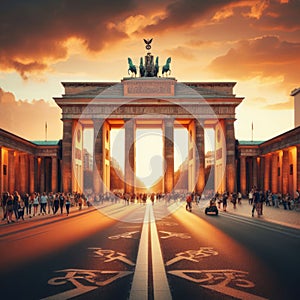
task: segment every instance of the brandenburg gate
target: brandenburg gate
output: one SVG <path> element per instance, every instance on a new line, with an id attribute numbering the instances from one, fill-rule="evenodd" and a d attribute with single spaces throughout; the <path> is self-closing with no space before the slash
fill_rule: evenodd
<path id="1" fill-rule="evenodd" d="M 163 177 L 163 193 L 170 193 L 177 188 L 174 179 L 174 127 L 184 127 L 188 132 L 188 190 L 202 193 L 205 188 L 205 147 L 204 128 L 213 128 L 215 132 L 214 148 L 215 152 L 215 168 L 214 179 L 215 191 L 224 191 L 233 192 L 236 188 L 236 168 L 234 123 L 235 119 L 235 109 L 244 98 L 234 96 L 233 89 L 236 82 L 179 82 L 173 77 L 142 76 L 144 77 L 127 77 L 119 82 L 62 82 L 65 92 L 62 96 L 54 99 L 62 110 L 63 131 L 62 150 L 62 188 L 64 192 L 77 191 L 83 191 L 83 129 L 88 128 L 94 128 L 93 186 L 95 194 L 110 191 L 110 130 L 115 127 L 124 128 L 125 132 L 125 142 L 124 146 L 125 158 L 124 193 L 134 193 L 136 189 L 135 182 L 135 136 L 136 128 L 148 126 L 154 126 L 162 129 L 163 141 L 164 172 Z"/>

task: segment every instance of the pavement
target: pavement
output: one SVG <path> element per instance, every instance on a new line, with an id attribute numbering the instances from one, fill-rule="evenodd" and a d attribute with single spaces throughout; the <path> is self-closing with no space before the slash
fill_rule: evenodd
<path id="1" fill-rule="evenodd" d="M 256 210 L 252 218 L 252 205 L 248 204 L 248 199 L 242 199 L 241 204 L 236 204 L 236 209 L 233 208 L 233 204 L 229 202 L 225 213 L 235 215 L 239 215 L 253 219 L 259 219 L 263 221 L 268 222 L 274 223 L 293 228 L 300 229 L 300 210 L 284 210 L 283 206 L 281 205 L 277 208 L 273 206 L 269 206 L 263 205 L 263 214 L 260 216 L 258 216 Z M 221 203 L 220 211 L 223 211 Z"/>
<path id="2" fill-rule="evenodd" d="M 252 219 L 260 219 L 261 221 L 274 223 L 293 228 L 300 229 L 300 211 L 292 210 L 285 210 L 281 204 L 278 209 L 277 207 L 263 205 L 263 215 L 258 216 L 256 212 L 252 218 L 252 205 L 248 204 L 248 199 L 242 199 L 241 204 L 237 204 L 235 209 L 233 208 L 233 204 L 229 202 L 227 207 L 226 212 L 223 212 L 222 203 L 220 209 L 221 214 L 226 213 L 227 214 L 238 215 Z M 16 224 L 20 224 L 24 222 L 33 222 L 37 220 L 55 219 L 61 217 L 68 217 L 65 212 L 62 215 L 58 212 L 55 216 L 51 213 L 46 215 L 38 215 L 31 218 L 25 214 L 24 219 L 26 220 L 19 220 L 18 222 L 7 224 L 7 221 L 0 221 L 0 227 L 5 226 L 13 226 Z M 69 218 L 78 214 L 87 213 L 92 210 L 94 210 L 97 208 L 91 207 L 83 206 L 82 210 L 79 210 L 78 207 L 71 207 Z M 3 216 L 2 208 L 0 206 L 0 216 Z M 204 206 L 202 205 L 199 209 L 204 212 Z M 111 203 L 105 203 L 101 206 L 109 205 Z M 192 206 L 195 207 L 195 204 Z"/>

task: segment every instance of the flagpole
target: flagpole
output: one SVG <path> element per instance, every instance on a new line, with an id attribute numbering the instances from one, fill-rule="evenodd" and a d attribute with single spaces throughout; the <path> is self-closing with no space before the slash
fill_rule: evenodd
<path id="1" fill-rule="evenodd" d="M 252 140 L 251 140 L 253 143 L 253 122 L 252 120 L 251 129 L 251 136 Z"/>
<path id="2" fill-rule="evenodd" d="M 45 141 L 47 141 L 47 122 L 45 122 Z"/>

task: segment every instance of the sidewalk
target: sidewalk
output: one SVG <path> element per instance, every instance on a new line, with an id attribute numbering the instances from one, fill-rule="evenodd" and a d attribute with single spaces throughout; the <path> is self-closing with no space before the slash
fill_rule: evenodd
<path id="1" fill-rule="evenodd" d="M 265 220 L 263 221 L 271 222 L 298 229 L 300 229 L 300 212 L 293 210 L 284 210 L 283 206 L 281 205 L 277 208 L 270 206 L 263 205 L 263 216 L 257 216 L 257 212 L 254 213 L 254 217 L 252 217 L 252 205 L 248 204 L 248 199 L 243 199 L 241 204 L 237 204 L 235 209 L 233 208 L 233 204 L 228 201 L 227 212 L 229 214 L 235 214 L 255 219 Z M 220 211 L 222 211 L 222 203 L 221 207 Z"/>

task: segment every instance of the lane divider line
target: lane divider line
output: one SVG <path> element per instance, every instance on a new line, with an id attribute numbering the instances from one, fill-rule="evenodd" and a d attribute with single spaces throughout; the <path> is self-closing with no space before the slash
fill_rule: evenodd
<path id="1" fill-rule="evenodd" d="M 155 300 L 171 300 L 172 298 L 168 282 L 165 268 L 159 241 L 155 219 L 152 204 L 151 206 L 150 212 L 151 244 L 152 261 L 153 283 L 153 292 Z"/>
<path id="2" fill-rule="evenodd" d="M 131 288 L 129 300 L 148 300 L 148 247 L 149 225 L 149 205 L 147 205 L 145 211 L 144 219 L 142 229 L 137 258 L 136 265 Z"/>

